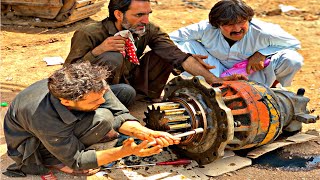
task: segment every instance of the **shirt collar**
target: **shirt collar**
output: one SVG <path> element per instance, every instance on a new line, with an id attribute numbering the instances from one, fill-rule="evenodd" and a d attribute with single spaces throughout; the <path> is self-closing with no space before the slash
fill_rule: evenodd
<path id="1" fill-rule="evenodd" d="M 49 92 L 50 100 L 51 102 L 54 107 L 61 118 L 61 120 L 67 124 L 70 124 L 76 122 L 78 118 L 69 110 L 63 105 L 61 103 L 59 99 L 55 97 L 51 94 Z"/>
<path id="2" fill-rule="evenodd" d="M 118 31 L 115 25 L 115 23 L 107 18 L 103 20 L 102 23 L 106 30 L 107 28 L 109 35 L 115 35 Z"/>

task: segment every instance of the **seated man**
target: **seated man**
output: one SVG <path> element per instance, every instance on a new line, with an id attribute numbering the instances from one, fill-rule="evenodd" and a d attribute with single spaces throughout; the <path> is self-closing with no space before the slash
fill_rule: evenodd
<path id="1" fill-rule="evenodd" d="M 39 174 L 47 172 L 49 168 L 56 168 L 66 173 L 70 173 L 74 175 L 90 175 L 96 172 L 100 166 L 130 155 L 145 156 L 149 156 L 161 152 L 163 147 L 179 143 L 180 139 L 172 137 L 169 133 L 151 130 L 145 127 L 140 124 L 119 101 L 110 89 L 105 80 L 110 73 L 103 67 L 93 66 L 89 63 L 76 63 L 58 70 L 47 79 L 36 82 L 18 94 L 11 104 L 4 119 L 4 131 L 9 157 L 15 161 L 15 164 L 9 166 L 6 173 L 25 175 L 26 174 Z M 116 139 L 118 134 L 117 132 L 130 136 L 134 136 L 142 140 L 142 143 L 137 145 L 131 138 L 123 142 L 123 146 L 98 151 L 91 149 L 86 149 L 92 145 L 101 142 L 106 142 Z M 148 142 L 156 140 L 156 145 L 152 147 L 148 147 Z"/>
<path id="2" fill-rule="evenodd" d="M 253 9 L 240 0 L 221 0 L 214 5 L 209 14 L 209 21 L 205 20 L 182 28 L 169 34 L 171 39 L 177 44 L 180 49 L 186 52 L 199 54 L 207 56 L 206 63 L 217 67 L 209 71 L 219 78 L 221 73 L 231 68 L 236 64 L 247 59 L 246 73 L 249 74 L 248 79 L 262 83 L 270 87 L 276 82 L 280 82 L 282 86 L 290 86 L 295 74 L 301 69 L 303 62 L 303 58 L 296 50 L 300 48 L 300 42 L 294 37 L 282 29 L 277 25 L 260 21 L 256 19 L 252 19 L 254 15 Z M 271 59 L 270 64 L 265 67 L 264 62 L 266 58 Z"/>
<path id="3" fill-rule="evenodd" d="M 94 64 L 101 64 L 111 66 L 112 74 L 107 81 L 111 84 L 125 83 L 129 84 L 136 90 L 137 94 L 144 96 L 157 102 L 166 83 L 170 74 L 174 68 L 179 71 L 185 70 L 193 75 L 200 75 L 204 77 L 208 83 L 218 82 L 218 81 L 234 79 L 242 79 L 242 76 L 232 76 L 221 79 L 214 76 L 207 69 L 213 68 L 202 61 L 201 56 L 192 56 L 181 51 L 170 39 L 167 33 L 163 32 L 157 25 L 149 22 L 149 16 L 152 11 L 149 0 L 110 0 L 109 7 L 109 17 L 100 22 L 97 22 L 81 28 L 74 33 L 71 42 L 71 49 L 64 65 L 76 62 L 80 60 L 88 61 Z M 151 51 L 145 53 L 146 46 L 150 47 Z"/>

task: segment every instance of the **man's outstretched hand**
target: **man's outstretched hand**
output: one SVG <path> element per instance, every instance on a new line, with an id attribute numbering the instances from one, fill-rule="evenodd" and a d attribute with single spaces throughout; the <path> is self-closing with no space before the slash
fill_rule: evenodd
<path id="1" fill-rule="evenodd" d="M 148 147 L 148 144 L 150 142 L 146 140 L 138 144 L 135 143 L 133 138 L 129 138 L 123 142 L 122 150 L 123 152 L 127 152 L 128 155 L 134 155 L 139 156 L 141 157 L 154 155 L 159 153 L 162 152 L 162 146 L 158 145 L 152 147 Z"/>
<path id="2" fill-rule="evenodd" d="M 251 68 L 253 71 L 257 71 L 265 69 L 264 68 L 264 62 L 266 58 L 267 57 L 258 52 L 255 52 L 252 56 L 248 58 L 248 64 L 246 68 L 246 69 L 247 74 L 251 74 L 250 73 Z"/>
<path id="3" fill-rule="evenodd" d="M 220 78 L 223 80 L 221 81 L 227 81 L 242 80 L 247 80 L 249 79 L 245 76 L 240 74 L 235 74 L 228 76 Z"/>
<path id="4" fill-rule="evenodd" d="M 215 66 L 211 65 L 208 64 L 204 62 L 205 61 L 203 60 L 208 58 L 208 56 L 196 54 L 192 54 L 192 57 L 196 59 L 204 68 L 208 70 L 216 68 Z"/>

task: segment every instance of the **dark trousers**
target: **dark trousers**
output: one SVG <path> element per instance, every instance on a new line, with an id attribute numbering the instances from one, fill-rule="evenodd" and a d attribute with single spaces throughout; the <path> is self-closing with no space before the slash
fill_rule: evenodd
<path id="1" fill-rule="evenodd" d="M 140 58 L 140 65 L 135 65 L 129 62 L 127 59 L 123 58 L 122 54 L 117 52 L 106 52 L 98 56 L 95 61 L 91 62 L 94 64 L 107 65 L 112 74 L 108 80 L 109 84 L 115 84 L 124 83 L 129 84 L 136 90 L 137 94 L 145 95 L 151 98 L 156 98 L 160 97 L 162 91 L 173 69 L 173 66 L 157 55 L 152 51 L 147 52 L 144 56 Z"/>

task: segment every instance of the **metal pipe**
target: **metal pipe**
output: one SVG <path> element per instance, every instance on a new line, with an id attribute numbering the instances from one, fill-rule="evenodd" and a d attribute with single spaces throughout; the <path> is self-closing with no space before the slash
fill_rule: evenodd
<path id="1" fill-rule="evenodd" d="M 205 130 L 202 128 L 198 128 L 194 129 L 190 131 L 183 133 L 175 135 L 173 136 L 179 138 L 187 136 L 194 134 L 198 134 L 203 132 Z M 157 142 L 155 141 L 151 141 L 153 142 L 148 143 L 148 147 L 156 144 Z"/>

